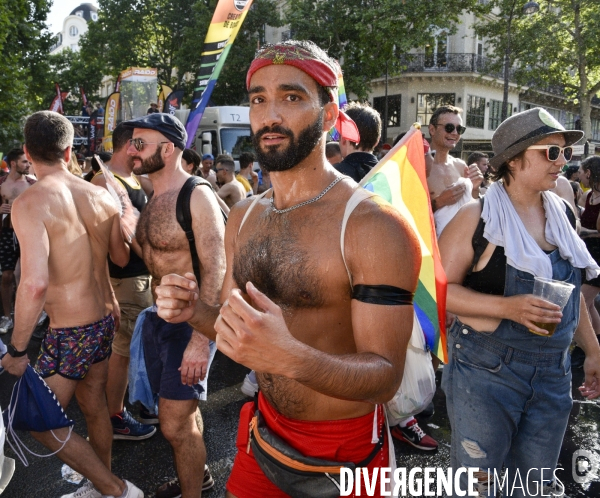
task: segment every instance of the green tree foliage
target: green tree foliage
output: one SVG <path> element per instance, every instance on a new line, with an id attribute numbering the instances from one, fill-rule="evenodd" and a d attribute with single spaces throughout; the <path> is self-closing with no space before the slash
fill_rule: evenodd
<path id="1" fill-rule="evenodd" d="M 120 71 L 130 66 L 157 67 L 159 83 L 186 90 L 185 99 L 190 102 L 194 78 L 199 68 L 200 56 L 208 28 L 217 4 L 215 0 L 99 0 L 99 17 L 97 22 L 89 24 L 88 32 L 81 39 L 81 58 L 85 63 L 94 64 L 102 74 L 117 76 Z M 251 59 L 264 24 L 278 25 L 280 21 L 272 0 L 256 0 L 237 37 L 215 90 L 213 100 L 218 103 L 234 104 L 242 101 L 244 97 L 243 74 Z"/>
<path id="2" fill-rule="evenodd" d="M 598 39 L 600 28 L 600 3 L 596 0 L 564 0 L 540 1 L 540 11 L 533 15 L 527 16 L 518 14 L 523 3 L 513 0 L 496 0 L 488 6 L 495 14 L 479 24 L 476 28 L 480 35 L 486 37 L 496 56 L 496 62 L 502 62 L 507 43 L 506 26 L 509 11 L 514 5 L 517 14 L 512 25 L 511 52 L 514 65 L 515 77 L 519 83 L 536 88 L 546 88 L 550 86 L 558 86 L 567 98 L 577 104 L 582 124 L 582 128 L 588 138 L 591 134 L 591 100 L 600 90 L 600 53 Z"/>
<path id="3" fill-rule="evenodd" d="M 70 96 L 62 102 L 65 115 L 81 115 L 82 104 L 80 88 L 83 88 L 89 101 L 94 103 L 103 76 L 102 69 L 99 63 L 99 58 L 92 60 L 83 60 L 80 52 L 76 52 L 66 49 L 48 57 L 49 66 L 44 97 L 45 108 L 47 109 L 56 95 L 54 83 L 58 83 L 62 92 L 70 92 Z"/>
<path id="4" fill-rule="evenodd" d="M 48 0 L 1 0 L 0 5 L 0 150 L 5 151 L 22 141 L 22 129 L 25 116 L 33 110 L 37 110 L 42 103 L 47 74 L 47 54 L 52 39 L 45 29 L 45 22 L 50 4 Z"/>
<path id="5" fill-rule="evenodd" d="M 312 40 L 341 62 L 346 89 L 362 98 L 366 97 L 371 80 L 382 76 L 386 71 L 386 63 L 389 74 L 398 74 L 403 69 L 400 55 L 409 53 L 411 49 L 424 46 L 438 30 L 447 29 L 449 33 L 455 32 L 461 11 L 477 9 L 478 2 L 474 0 L 438 0 L 431 2 L 419 0 L 349 0 L 343 2 L 331 0 L 289 0 L 285 20 L 290 24 L 292 38 Z"/>

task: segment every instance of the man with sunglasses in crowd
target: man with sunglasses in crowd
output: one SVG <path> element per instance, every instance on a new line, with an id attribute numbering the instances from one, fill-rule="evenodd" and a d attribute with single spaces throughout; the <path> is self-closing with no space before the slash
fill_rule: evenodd
<path id="1" fill-rule="evenodd" d="M 142 337 L 146 367 L 152 391 L 159 396 L 158 415 L 162 433 L 172 446 L 178 479 L 162 485 L 156 493 L 157 497 L 172 496 L 199 497 L 202 489 L 207 489 L 215 483 L 205 465 L 206 453 L 202 433 L 202 421 L 197 400 L 206 399 L 208 369 L 217 347 L 188 324 L 169 324 L 159 318 L 152 307 L 143 312 Z M 136 237 L 142 249 L 143 259 L 152 277 L 152 291 L 165 274 L 191 272 L 193 267 L 190 244 L 176 217 L 176 208 L 180 191 L 191 176 L 183 170 L 181 162 L 187 139 L 187 133 L 181 122 L 169 114 L 155 113 L 123 123 L 124 127 L 134 129 L 127 152 L 133 160 L 133 173 L 137 175 L 147 174 L 154 188 L 153 196 L 141 214 L 138 224 Z M 198 287 L 200 298 L 209 305 L 218 305 L 225 271 L 224 228 L 223 216 L 216 197 L 209 184 L 203 180 L 203 184 L 192 190 L 189 204 L 200 277 Z"/>
<path id="2" fill-rule="evenodd" d="M 475 164 L 468 166 L 460 159 L 451 156 L 449 152 L 457 146 L 461 136 L 466 129 L 463 125 L 461 115 L 462 109 L 449 105 L 445 105 L 437 108 L 430 118 L 429 131 L 431 138 L 431 149 L 435 151 L 435 157 L 431 171 L 427 179 L 436 225 L 436 231 L 439 237 L 444 227 L 456 213 L 460 207 L 471 199 L 479 197 L 479 187 L 483 180 L 483 176 Z"/>

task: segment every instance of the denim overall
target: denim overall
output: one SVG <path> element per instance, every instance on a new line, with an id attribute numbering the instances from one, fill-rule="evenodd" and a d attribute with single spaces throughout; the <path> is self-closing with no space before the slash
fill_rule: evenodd
<path id="1" fill-rule="evenodd" d="M 560 257 L 559 250 L 548 255 L 552 263 L 553 279 L 571 283 L 576 286 L 563 312 L 563 318 L 552 337 L 542 337 L 529 332 L 527 327 L 504 318 L 494 332 L 479 332 L 456 320 L 448 332 L 449 363 L 443 370 L 442 387 L 446 395 L 448 413 L 452 430 L 451 467 L 477 467 L 492 474 L 489 490 L 480 485 L 480 496 L 495 496 L 493 482 L 494 468 L 499 478 L 504 465 L 508 472 L 502 496 L 541 496 L 540 482 L 548 484 L 552 481 L 569 415 L 572 406 L 570 357 L 568 349 L 579 320 L 581 271 Z M 504 296 L 533 293 L 533 276 L 507 265 Z M 468 489 L 465 474 L 462 489 Z M 518 487 L 512 488 L 515 478 Z M 498 482 L 496 491 L 501 490 Z"/>

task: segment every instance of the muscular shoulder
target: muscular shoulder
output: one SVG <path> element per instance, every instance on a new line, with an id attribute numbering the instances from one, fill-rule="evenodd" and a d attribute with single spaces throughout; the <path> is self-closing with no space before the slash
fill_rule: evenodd
<path id="1" fill-rule="evenodd" d="M 257 196 L 252 196 L 243 199 L 232 206 L 229 214 L 227 226 L 233 230 L 234 228 L 237 234 L 240 225 L 243 218 L 250 206 Z M 262 202 L 267 202 L 263 200 Z"/>
<path id="2" fill-rule="evenodd" d="M 416 286 L 421 262 L 420 244 L 414 231 L 408 222 L 395 208 L 379 197 L 373 197 L 360 203 L 350 217 L 345 234 L 346 256 L 355 283 L 361 282 L 375 284 L 383 284 L 394 285 L 413 290 Z"/>
<path id="3" fill-rule="evenodd" d="M 190 208 L 192 215 L 192 219 L 194 223 L 203 225 L 215 223 L 222 224 L 222 215 L 216 198 L 213 190 L 207 185 L 198 185 L 192 192 L 190 202 Z M 202 213 L 202 216 L 195 216 L 194 213 Z"/>

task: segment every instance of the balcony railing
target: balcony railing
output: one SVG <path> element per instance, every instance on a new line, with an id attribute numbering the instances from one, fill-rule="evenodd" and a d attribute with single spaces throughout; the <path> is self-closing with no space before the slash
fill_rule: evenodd
<path id="1" fill-rule="evenodd" d="M 500 71 L 492 69 L 492 60 L 474 53 L 455 53 L 429 54 L 419 53 L 417 54 L 405 54 L 400 57 L 400 61 L 405 68 L 404 72 L 412 73 L 423 72 L 466 72 L 483 74 L 497 78 L 503 78 L 503 71 Z M 513 72 L 511 69 L 509 77 L 513 78 Z"/>
<path id="2" fill-rule="evenodd" d="M 403 73 L 449 72 L 458 73 L 475 73 L 488 76 L 499 79 L 504 79 L 504 71 L 497 68 L 497 62 L 494 68 L 493 60 L 489 58 L 473 53 L 459 53 L 431 54 L 418 53 L 416 54 L 405 54 L 400 56 L 400 62 L 404 66 Z M 559 85 L 547 85 L 542 87 L 537 84 L 531 84 L 539 90 L 558 95 L 563 96 L 565 92 L 563 87 Z M 512 68 L 509 72 L 509 79 L 514 82 L 515 71 Z"/>

